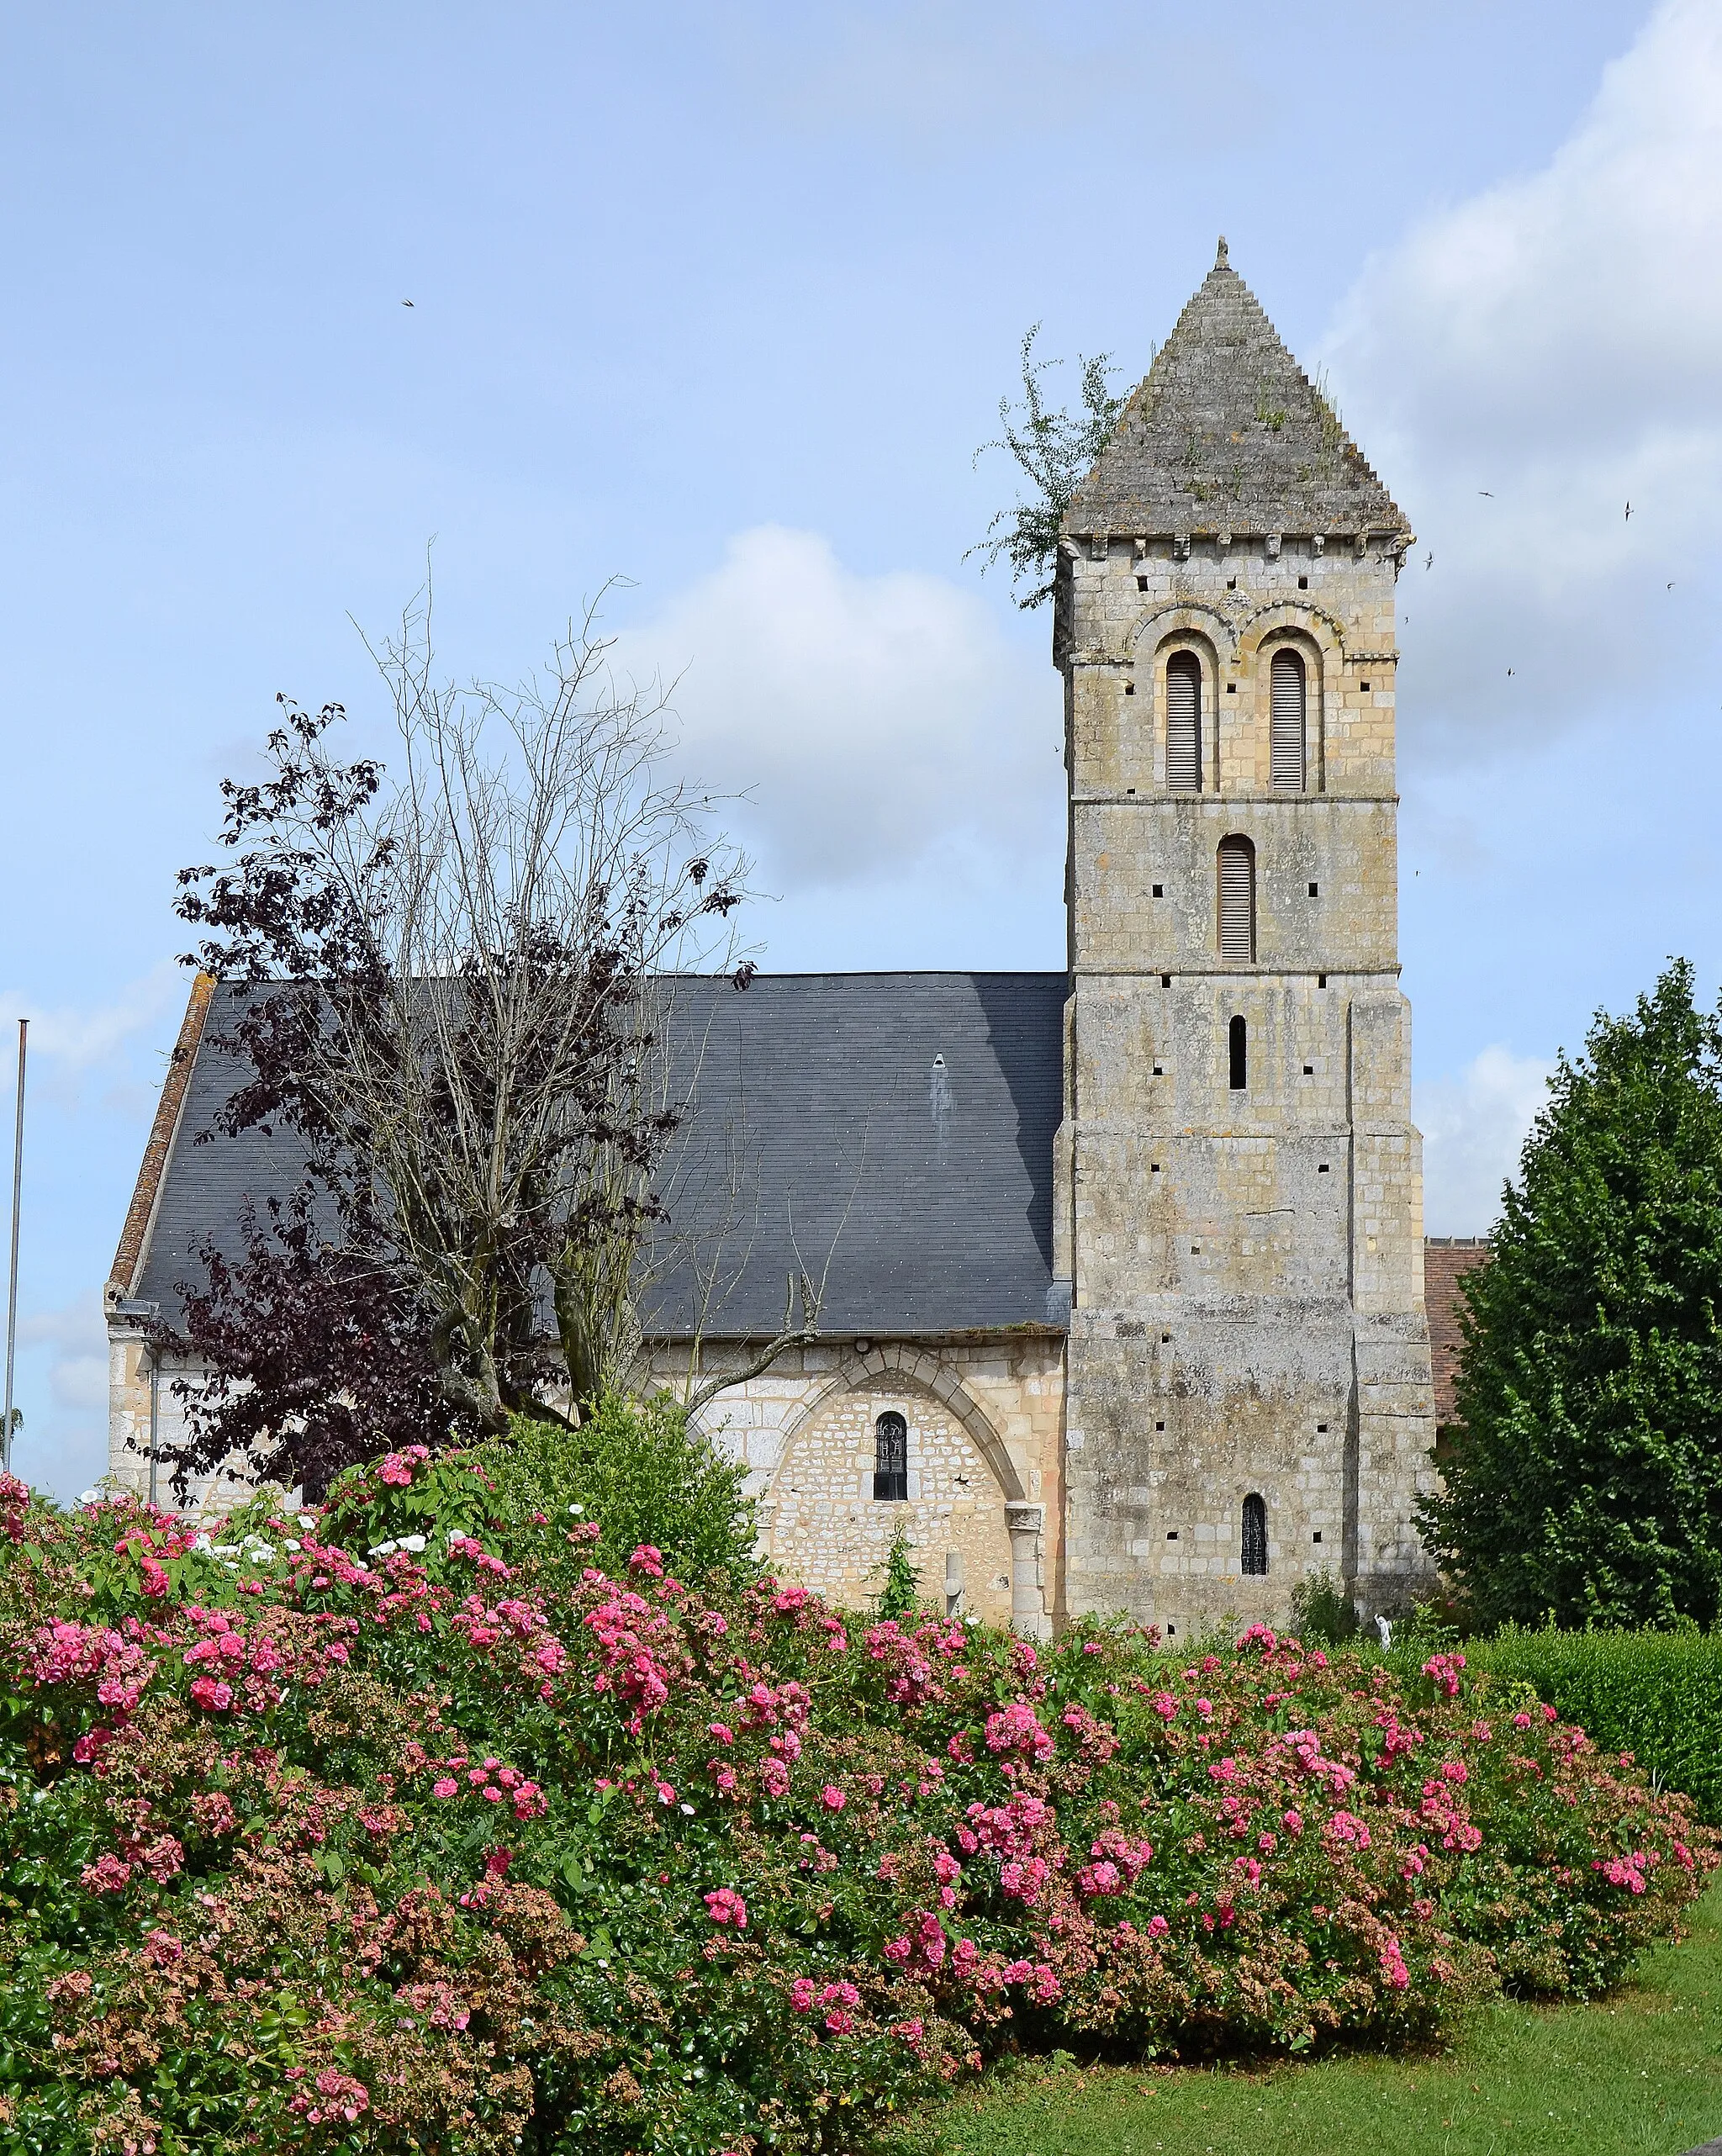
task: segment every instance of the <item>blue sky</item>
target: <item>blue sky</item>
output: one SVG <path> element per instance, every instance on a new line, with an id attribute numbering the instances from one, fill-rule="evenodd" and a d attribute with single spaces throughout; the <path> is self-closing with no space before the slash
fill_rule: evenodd
<path id="1" fill-rule="evenodd" d="M 1343 413 L 1423 535 L 1402 584 L 1403 944 L 1434 1230 L 1483 1229 L 1554 1052 L 1682 950 L 1715 987 L 1718 653 L 1712 584 L 1722 523 L 1722 4 L 1453 0 L 1440 8 L 1233 4 L 1213 29 L 1171 4 L 710 6 L 62 5 L 0 15 L 0 205 L 9 300 L 0 324 L 7 841 L 0 849 L 0 1017 L 35 1020 L 21 1327 L 24 1472 L 75 1490 L 102 1462 L 105 1380 L 98 1303 L 183 995 L 172 872 L 208 852 L 221 774 L 243 768 L 282 691 L 349 705 L 356 740 L 382 741 L 381 704 L 354 626 L 385 631 L 433 560 L 449 670 L 515 676 L 608 575 L 622 663 L 674 677 L 689 769 L 732 790 L 768 890 L 753 928 L 769 967 L 1057 965 L 1061 960 L 1059 704 L 1046 623 L 962 557 L 1011 487 L 1002 461 L 972 465 L 1030 321 L 1050 352 L 1108 350 L 1133 380 L 1211 262 L 1217 233 L 1305 364 L 1324 366 Z"/>

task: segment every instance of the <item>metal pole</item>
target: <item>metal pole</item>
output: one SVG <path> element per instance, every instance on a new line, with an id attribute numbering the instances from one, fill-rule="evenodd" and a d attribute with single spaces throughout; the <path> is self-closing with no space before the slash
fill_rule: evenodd
<path id="1" fill-rule="evenodd" d="M 0 1428 L 0 1462 L 9 1472 L 13 1424 L 13 1386 L 18 1271 L 19 1229 L 28 1018 L 19 1019 L 15 1129 L 3 1426 Z"/>

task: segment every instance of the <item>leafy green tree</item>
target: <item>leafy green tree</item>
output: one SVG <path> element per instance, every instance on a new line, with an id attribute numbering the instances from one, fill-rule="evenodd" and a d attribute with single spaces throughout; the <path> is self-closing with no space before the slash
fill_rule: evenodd
<path id="1" fill-rule="evenodd" d="M 994 449 L 1009 452 L 1030 484 L 1029 498 L 994 515 L 983 540 L 968 552 L 983 558 L 983 570 L 1003 558 L 1011 565 L 1013 586 L 1028 581 L 1032 589 L 1017 604 L 1026 610 L 1052 597 L 1059 530 L 1075 491 L 1110 441 L 1126 400 L 1112 394 L 1108 354 L 1080 357 L 1081 410 L 1075 415 L 1047 405 L 1040 378 L 1061 362 L 1034 358 L 1033 347 L 1041 325 L 1038 322 L 1027 331 L 1019 351 L 1023 400 L 1019 407 L 1007 396 L 1000 400 L 1001 438 L 981 445 L 975 459 Z"/>
<path id="2" fill-rule="evenodd" d="M 1463 1429 L 1445 1469 L 1446 1490 L 1424 1509 L 1424 1536 L 1481 1620 L 1671 1625 L 1683 1619 L 1714 1621 L 1722 1594 L 1722 1019 L 1697 1008 L 1692 964 L 1674 961 L 1628 1017 L 1598 1013 L 1579 1058 L 1561 1058 L 1522 1156 L 1519 1186 L 1508 1185 L 1488 1262 L 1466 1276 L 1458 1405 Z"/>

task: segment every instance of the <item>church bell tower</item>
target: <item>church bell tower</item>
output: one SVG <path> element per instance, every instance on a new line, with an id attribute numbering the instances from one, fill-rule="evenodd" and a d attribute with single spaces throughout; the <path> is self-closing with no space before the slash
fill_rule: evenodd
<path id="1" fill-rule="evenodd" d="M 1178 1641 L 1229 1617 L 1282 1619 L 1300 1580 L 1325 1571 L 1371 1611 L 1395 1608 L 1432 1577 L 1413 1519 L 1434 1472 L 1431 1368 L 1424 1303 L 1421 1140 L 1409 1118 L 1409 1007 L 1397 985 L 1394 585 L 1413 537 L 1405 518 L 1227 260 L 1224 242 L 1065 516 L 1056 579 L 1054 655 L 1065 679 L 1070 971 L 1055 1270 L 1070 1282 L 1064 1604 L 1159 1622 Z"/>

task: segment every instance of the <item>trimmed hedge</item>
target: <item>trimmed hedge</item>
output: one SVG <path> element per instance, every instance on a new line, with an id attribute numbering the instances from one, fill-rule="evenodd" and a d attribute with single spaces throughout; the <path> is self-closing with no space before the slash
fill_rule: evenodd
<path id="1" fill-rule="evenodd" d="M 1508 1627 L 1491 1639 L 1466 1641 L 1463 1649 L 1471 1673 L 1526 1682 L 1566 1720 L 1581 1725 L 1601 1751 L 1630 1752 L 1656 1784 L 1691 1795 L 1707 1823 L 1722 1823 L 1722 1634 L 1685 1631 L 1603 1630 L 1579 1632 Z"/>

